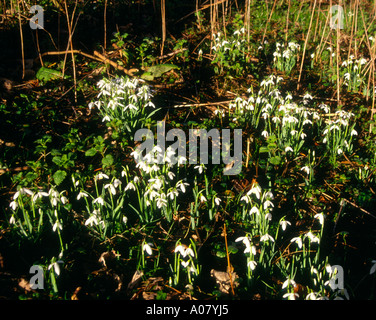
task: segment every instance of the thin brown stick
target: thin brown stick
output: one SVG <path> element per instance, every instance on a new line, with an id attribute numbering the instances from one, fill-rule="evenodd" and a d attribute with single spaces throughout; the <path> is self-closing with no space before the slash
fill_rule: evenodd
<path id="1" fill-rule="evenodd" d="M 21 17 L 20 11 L 19 0 L 17 0 L 18 17 L 20 33 L 21 42 L 21 46 L 22 64 L 22 79 L 24 79 L 25 73 L 25 64 L 24 47 L 23 32 L 22 28 Z"/>
<path id="2" fill-rule="evenodd" d="M 133 73 L 138 71 L 138 69 L 132 69 L 128 70 L 123 67 L 119 65 L 115 62 L 110 60 L 96 51 L 94 51 L 94 56 L 95 56 L 101 59 L 104 63 L 108 63 L 109 64 L 115 68 L 122 71 L 128 75 L 131 76 L 133 76 Z"/>
<path id="3" fill-rule="evenodd" d="M 162 29 L 162 37 L 161 52 L 161 56 L 163 56 L 164 46 L 164 45 L 166 38 L 166 24 L 165 7 L 165 0 L 161 0 L 161 11 Z"/>
<path id="4" fill-rule="evenodd" d="M 337 108 L 341 107 L 340 106 L 340 88 L 339 69 L 340 51 L 340 17 L 337 17 L 337 21 L 336 36 L 337 34 L 336 41 L 336 62 L 337 80 Z"/>
<path id="5" fill-rule="evenodd" d="M 268 25 L 269 24 L 274 10 L 277 0 L 274 0 L 274 2 L 269 16 L 265 27 L 261 43 L 262 43 L 263 45 L 264 41 L 265 38 Z"/>
<path id="6" fill-rule="evenodd" d="M 297 89 L 298 91 L 300 87 L 300 83 L 302 72 L 304 61 L 306 49 L 310 33 L 313 19 L 315 11 L 317 0 L 315 0 L 313 7 L 313 8 L 310 20 L 309 26 L 306 37 L 305 41 L 304 46 L 302 57 L 302 58 L 299 75 Z"/>
<path id="7" fill-rule="evenodd" d="M 228 249 L 227 237 L 226 226 L 226 222 L 224 225 L 224 231 L 223 229 L 225 240 L 226 254 L 227 258 L 228 268 L 229 279 L 230 279 L 231 292 L 233 296 L 235 295 L 233 282 L 232 279 L 232 267 L 230 261 Z"/>
<path id="8" fill-rule="evenodd" d="M 107 0 L 105 0 L 104 15 L 104 48 L 106 51 L 107 45 Z"/>

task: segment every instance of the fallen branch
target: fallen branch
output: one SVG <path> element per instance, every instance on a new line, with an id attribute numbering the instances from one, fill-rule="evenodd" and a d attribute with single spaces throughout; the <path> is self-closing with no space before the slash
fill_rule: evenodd
<path id="1" fill-rule="evenodd" d="M 114 68 L 122 71 L 126 74 L 130 76 L 131 76 L 135 75 L 133 74 L 139 70 L 137 69 L 126 69 L 115 62 L 109 59 L 98 52 L 94 50 L 94 56 L 81 51 L 82 50 L 71 50 L 67 51 L 52 51 L 41 54 L 41 57 L 45 56 L 54 55 L 64 55 L 68 53 L 77 54 L 90 58 L 90 59 L 98 61 L 98 62 L 107 63 L 114 67 Z"/>
<path id="2" fill-rule="evenodd" d="M 23 167 L 10 168 L 4 169 L 0 169 L 0 175 L 1 175 L 7 172 L 14 171 L 16 172 L 25 171 L 31 168 L 28 166 L 21 166 Z"/>

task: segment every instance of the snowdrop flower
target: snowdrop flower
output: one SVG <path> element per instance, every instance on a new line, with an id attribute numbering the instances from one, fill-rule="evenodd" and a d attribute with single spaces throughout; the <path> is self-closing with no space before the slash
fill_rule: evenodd
<path id="1" fill-rule="evenodd" d="M 237 242 L 242 241 L 246 248 L 244 251 L 244 253 L 248 253 L 249 252 L 253 254 L 254 255 L 256 255 L 256 249 L 253 245 L 252 247 L 250 240 L 248 236 L 244 236 L 246 237 L 239 237 L 234 241 Z"/>
<path id="2" fill-rule="evenodd" d="M 109 176 L 105 174 L 100 172 L 101 173 L 97 173 L 99 174 L 94 178 L 100 180 L 105 179 L 109 179 Z"/>
<path id="3" fill-rule="evenodd" d="M 316 214 L 314 217 L 314 218 L 318 219 L 321 225 L 323 225 L 324 221 L 324 217 L 323 213 L 318 213 L 320 214 Z"/>
<path id="4" fill-rule="evenodd" d="M 320 241 L 320 239 L 311 232 L 310 231 L 304 236 L 309 238 L 311 242 L 315 242 L 319 243 Z"/>
<path id="5" fill-rule="evenodd" d="M 60 275 L 60 270 L 59 263 L 63 263 L 64 262 L 60 260 L 58 261 L 57 261 L 53 263 L 48 266 L 48 270 L 49 270 L 53 267 L 54 268 L 54 272 L 58 275 Z"/>
<path id="6" fill-rule="evenodd" d="M 12 201 L 9 206 L 15 211 L 17 209 L 18 205 L 19 204 L 15 201 Z"/>
<path id="7" fill-rule="evenodd" d="M 285 149 L 285 151 L 286 153 L 290 151 L 291 152 L 293 152 L 293 149 L 289 146 L 288 145 Z"/>
<path id="8" fill-rule="evenodd" d="M 204 195 L 201 194 L 200 197 L 200 202 L 202 203 L 207 201 L 207 200 Z"/>
<path id="9" fill-rule="evenodd" d="M 59 220 L 56 220 L 55 224 L 53 226 L 53 230 L 55 233 L 56 229 L 58 229 L 62 230 L 62 227 L 63 229 L 61 222 L 60 224 Z"/>
<path id="10" fill-rule="evenodd" d="M 283 298 L 287 298 L 289 300 L 296 300 L 294 299 L 299 298 L 299 294 L 297 293 L 287 293 L 283 295 Z"/>
<path id="11" fill-rule="evenodd" d="M 98 216 L 97 218 L 96 210 L 94 210 L 94 212 L 85 222 L 85 226 L 90 225 L 92 228 L 93 224 L 95 225 L 98 225 L 99 223 Z"/>
<path id="12" fill-rule="evenodd" d="M 247 192 L 248 197 L 249 196 L 252 194 L 255 194 L 258 200 L 259 198 L 260 200 L 261 193 L 261 189 L 259 185 L 258 184 L 254 186 Z"/>
<path id="13" fill-rule="evenodd" d="M 157 206 L 158 208 L 167 207 L 167 203 L 166 196 L 163 192 L 157 199 Z"/>
<path id="14" fill-rule="evenodd" d="M 281 220 L 280 223 L 282 230 L 285 231 L 287 226 L 287 225 L 291 225 L 291 223 L 289 221 L 285 220 Z"/>
<path id="15" fill-rule="evenodd" d="M 291 239 L 290 242 L 294 242 L 297 243 L 297 244 L 300 250 L 302 247 L 302 241 L 301 237 L 295 237 Z"/>
<path id="16" fill-rule="evenodd" d="M 307 295 L 305 299 L 308 300 L 316 300 L 317 298 L 317 294 L 319 293 L 312 292 L 308 294 Z"/>
<path id="17" fill-rule="evenodd" d="M 255 270 L 256 266 L 257 266 L 257 262 L 252 260 L 247 263 L 248 269 L 249 267 L 252 271 Z"/>
<path id="18" fill-rule="evenodd" d="M 274 241 L 273 237 L 268 234 L 264 234 L 266 235 L 261 236 L 260 240 L 261 242 L 265 242 L 270 240 L 270 241 L 274 242 Z"/>
<path id="19" fill-rule="evenodd" d="M 219 206 L 219 205 L 222 200 L 218 197 L 214 196 L 214 201 L 217 206 Z"/>
<path id="20" fill-rule="evenodd" d="M 190 264 L 190 260 L 186 261 L 181 261 L 182 266 L 185 268 L 188 268 L 186 267 Z"/>
<path id="21" fill-rule="evenodd" d="M 255 206 L 253 207 L 251 208 L 253 209 L 251 209 L 249 214 L 251 215 L 255 213 L 258 215 L 260 214 L 260 213 L 259 209 Z"/>
<path id="22" fill-rule="evenodd" d="M 307 135 L 305 133 L 301 133 L 301 139 L 304 140 Z"/>
<path id="23" fill-rule="evenodd" d="M 296 287 L 296 283 L 293 279 L 287 278 L 282 285 L 282 289 L 284 289 L 288 287 L 289 285 L 293 285 L 291 286 Z"/>
<path id="24" fill-rule="evenodd" d="M 82 191 L 81 190 L 77 197 L 77 200 L 79 200 L 83 197 L 88 197 L 88 194 Z"/>
<path id="25" fill-rule="evenodd" d="M 340 148 L 339 147 L 337 151 L 338 155 L 339 155 L 343 153 L 343 150 Z"/>
<path id="26" fill-rule="evenodd" d="M 301 171 L 303 171 L 307 173 L 308 176 L 310 172 L 310 168 L 307 166 L 305 166 L 301 168 Z"/>
<path id="27" fill-rule="evenodd" d="M 263 205 L 264 209 L 265 210 L 271 206 L 272 207 L 274 207 L 274 205 L 270 200 L 266 200 Z"/>
<path id="28" fill-rule="evenodd" d="M 116 195 L 116 190 L 113 184 L 107 184 L 103 187 L 106 189 L 108 189 L 109 187 L 110 192 L 114 195 Z"/>
<path id="29" fill-rule="evenodd" d="M 104 205 L 104 199 L 100 196 L 94 200 L 93 203 L 98 203 L 102 205 Z"/>
<path id="30" fill-rule="evenodd" d="M 16 224 L 16 221 L 14 215 L 12 215 L 9 221 L 10 224 Z"/>
<path id="31" fill-rule="evenodd" d="M 189 183 L 186 183 L 181 180 L 176 184 L 176 187 L 180 187 L 181 190 L 184 194 L 186 190 L 185 186 L 189 186 Z"/>
<path id="32" fill-rule="evenodd" d="M 103 118 L 102 122 L 106 122 L 104 121 L 110 122 L 111 120 L 109 116 L 107 115 L 104 117 Z"/>
<path id="33" fill-rule="evenodd" d="M 167 198 L 168 197 L 172 200 L 176 197 L 178 196 L 178 191 L 176 189 L 172 188 L 170 188 L 167 194 Z"/>
<path id="34" fill-rule="evenodd" d="M 38 198 L 47 197 L 49 196 L 49 194 L 45 192 L 40 191 L 38 192 L 33 196 L 32 201 L 35 202 Z"/>
<path id="35" fill-rule="evenodd" d="M 151 249 L 152 244 L 151 243 L 147 243 L 145 242 L 143 246 L 143 251 L 147 253 L 148 255 L 152 255 L 152 247 Z"/>
<path id="36" fill-rule="evenodd" d="M 170 171 L 170 172 L 167 173 L 168 176 L 170 180 L 174 180 L 172 179 L 176 176 L 175 175 L 174 173 Z"/>
<path id="37" fill-rule="evenodd" d="M 133 182 L 131 181 L 130 181 L 125 188 L 124 191 L 126 191 L 130 189 L 132 190 L 136 190 L 136 188 Z"/>
<path id="38" fill-rule="evenodd" d="M 184 246 L 180 245 L 178 245 L 175 249 L 175 253 L 178 252 L 184 257 L 187 257 L 185 256 L 190 255 L 192 257 L 194 257 L 194 252 L 190 247 L 186 248 Z"/>
<path id="39" fill-rule="evenodd" d="M 357 131 L 354 129 L 351 131 L 351 136 L 358 135 Z"/>

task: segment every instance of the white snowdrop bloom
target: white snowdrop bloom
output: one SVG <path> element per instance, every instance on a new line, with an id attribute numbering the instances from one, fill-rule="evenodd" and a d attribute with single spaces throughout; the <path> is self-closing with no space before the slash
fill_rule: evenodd
<path id="1" fill-rule="evenodd" d="M 274 238 L 268 234 L 266 234 L 262 236 L 261 235 L 260 240 L 261 242 L 265 242 L 270 240 L 270 241 L 274 242 Z"/>
<path id="2" fill-rule="evenodd" d="M 261 193 L 262 191 L 259 185 L 258 184 L 254 186 L 247 192 L 248 197 L 249 196 L 252 194 L 255 194 L 258 200 L 259 198 L 260 200 Z"/>
<path id="3" fill-rule="evenodd" d="M 315 242 L 319 243 L 320 241 L 321 240 L 310 231 L 304 236 L 310 239 L 310 241 L 315 243 Z"/>
<path id="4" fill-rule="evenodd" d="M 214 199 L 215 204 L 218 206 L 219 206 L 219 205 L 222 200 L 220 198 L 215 196 Z"/>
<path id="5" fill-rule="evenodd" d="M 157 206 L 158 208 L 167 207 L 167 203 L 168 203 L 166 199 L 166 196 L 163 192 L 159 197 L 158 196 L 156 200 Z"/>
<path id="6" fill-rule="evenodd" d="M 357 131 L 354 129 L 351 131 L 351 136 L 358 135 Z"/>
<path id="7" fill-rule="evenodd" d="M 291 239 L 290 242 L 295 242 L 298 246 L 300 250 L 302 247 L 303 242 L 302 241 L 301 237 L 295 237 Z"/>
<path id="8" fill-rule="evenodd" d="M 83 197 L 88 197 L 88 194 L 82 191 L 80 191 L 77 197 L 77 200 L 79 200 Z"/>
<path id="9" fill-rule="evenodd" d="M 324 221 L 324 217 L 323 213 L 318 213 L 320 214 L 316 214 L 314 217 L 314 218 L 319 220 L 320 224 L 323 225 Z"/>
<path id="10" fill-rule="evenodd" d="M 9 221 L 10 224 L 13 225 L 11 224 L 16 224 L 16 221 L 14 215 L 12 215 Z"/>
<path id="11" fill-rule="evenodd" d="M 255 270 L 256 266 L 257 266 L 257 262 L 252 260 L 248 262 L 247 265 L 252 271 Z"/>
<path id="12" fill-rule="evenodd" d="M 270 207 L 274 207 L 274 205 L 270 200 L 266 200 L 263 205 L 264 209 L 264 210 Z"/>
<path id="13" fill-rule="evenodd" d="M 262 131 L 261 135 L 266 138 L 270 135 L 269 134 L 265 129 L 264 131 Z"/>
<path id="14" fill-rule="evenodd" d="M 206 202 L 207 202 L 207 200 L 205 196 L 201 194 L 200 197 L 200 201 L 201 203 Z"/>
<path id="15" fill-rule="evenodd" d="M 9 206 L 15 211 L 17 209 L 18 205 L 19 204 L 15 201 L 12 201 Z"/>
<path id="16" fill-rule="evenodd" d="M 303 141 L 307 135 L 305 133 L 301 133 L 301 136 L 300 136 Z"/>
<path id="17" fill-rule="evenodd" d="M 287 226 L 287 225 L 291 225 L 291 223 L 289 221 L 285 220 L 281 220 L 280 223 L 282 230 L 285 231 Z"/>
<path id="18" fill-rule="evenodd" d="M 147 253 L 148 255 L 152 255 L 152 250 L 151 246 L 154 244 L 148 243 L 145 242 L 143 245 L 143 251 Z"/>
<path id="19" fill-rule="evenodd" d="M 107 114 L 104 118 L 103 116 L 102 122 L 106 122 L 104 121 L 110 122 L 111 120 L 109 116 Z"/>
<path id="20" fill-rule="evenodd" d="M 55 224 L 53 226 L 53 230 L 54 232 L 58 229 L 62 230 L 63 226 L 62 225 L 59 221 L 60 220 L 56 220 Z"/>
<path id="21" fill-rule="evenodd" d="M 109 179 L 109 176 L 105 174 L 100 172 L 101 173 L 97 173 L 99 174 L 94 178 L 100 180 L 105 179 Z"/>
<path id="22" fill-rule="evenodd" d="M 102 205 L 104 205 L 104 199 L 100 196 L 92 201 L 94 202 L 92 203 L 98 203 Z"/>
<path id="23" fill-rule="evenodd" d="M 303 171 L 307 173 L 308 176 L 310 172 L 310 168 L 307 166 L 305 166 L 301 168 L 301 171 Z"/>
<path id="24" fill-rule="evenodd" d="M 248 236 L 244 236 L 246 237 L 239 237 L 234 241 L 237 242 L 242 241 L 246 248 L 244 251 L 244 253 L 250 252 L 254 253 L 255 256 L 256 252 L 256 248 L 253 249 L 251 245 L 251 244 L 250 240 Z"/>
<path id="25" fill-rule="evenodd" d="M 116 188 L 123 183 L 118 179 L 116 178 L 113 183 L 114 187 Z"/>
<path id="26" fill-rule="evenodd" d="M 254 205 L 251 209 L 249 214 L 251 214 L 249 215 L 255 214 L 259 215 L 260 213 L 259 209 L 255 206 Z"/>
<path id="27" fill-rule="evenodd" d="M 169 199 L 171 200 L 175 199 L 178 195 L 179 194 L 177 190 L 174 188 L 170 188 L 167 194 L 167 197 L 171 198 Z"/>
<path id="28" fill-rule="evenodd" d="M 337 153 L 339 155 L 343 153 L 343 150 L 340 148 L 338 148 Z"/>
<path id="29" fill-rule="evenodd" d="M 173 180 L 175 176 L 176 175 L 172 172 L 170 170 L 167 174 L 170 180 Z"/>
<path id="30" fill-rule="evenodd" d="M 293 285 L 291 286 L 296 287 L 297 284 L 296 283 L 293 279 L 288 278 L 283 282 L 282 287 L 282 289 L 284 289 L 288 287 L 289 285 Z"/>
<path id="31" fill-rule="evenodd" d="M 113 184 L 107 184 L 103 187 L 106 189 L 109 189 L 112 194 L 112 195 L 116 195 L 116 190 Z"/>
<path id="32" fill-rule="evenodd" d="M 314 98 L 308 93 L 306 93 L 303 97 L 303 99 L 308 99 L 312 100 Z"/>

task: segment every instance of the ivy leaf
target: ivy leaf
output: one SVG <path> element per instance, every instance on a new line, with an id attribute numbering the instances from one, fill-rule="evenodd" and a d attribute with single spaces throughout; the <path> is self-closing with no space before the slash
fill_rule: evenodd
<path id="1" fill-rule="evenodd" d="M 98 151 L 94 148 L 92 148 L 90 149 L 85 152 L 85 156 L 91 157 L 95 155 L 97 152 Z"/>
<path id="2" fill-rule="evenodd" d="M 64 180 L 67 175 L 68 174 L 64 171 L 62 170 L 58 170 L 54 173 L 53 177 L 54 181 L 57 186 L 61 184 Z"/>
<path id="3" fill-rule="evenodd" d="M 112 165 L 114 160 L 113 159 L 112 155 L 110 154 L 106 155 L 102 160 L 102 163 L 104 167 L 107 167 Z"/>

